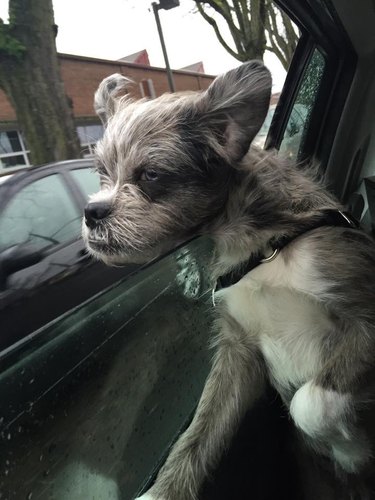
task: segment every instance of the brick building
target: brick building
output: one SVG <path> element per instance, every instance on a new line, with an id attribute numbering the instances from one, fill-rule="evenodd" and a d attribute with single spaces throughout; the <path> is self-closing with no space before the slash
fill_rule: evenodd
<path id="1" fill-rule="evenodd" d="M 84 153 L 88 152 L 88 146 L 96 141 L 102 135 L 102 128 L 93 110 L 93 96 L 101 80 L 112 73 L 121 73 L 133 80 L 135 84 L 130 93 L 139 98 L 143 96 L 155 97 L 169 91 L 167 77 L 165 69 L 148 66 L 147 61 L 143 59 L 144 64 L 134 63 L 122 60 L 116 61 L 111 61 L 71 55 L 59 54 L 59 58 L 62 78 L 65 86 L 65 91 L 71 102 L 75 123 Z M 0 89 L 0 171 L 6 169 L 29 165 L 27 146 L 22 137 L 21 125 L 17 123 L 17 119 L 14 110 L 4 94 Z M 214 77 L 198 72 L 183 70 L 173 70 L 176 90 L 202 90 L 207 88 Z"/>

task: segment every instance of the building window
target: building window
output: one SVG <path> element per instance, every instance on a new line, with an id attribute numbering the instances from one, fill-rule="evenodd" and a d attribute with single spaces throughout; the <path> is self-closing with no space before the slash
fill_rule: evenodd
<path id="1" fill-rule="evenodd" d="M 153 82 L 153 80 L 149 78 L 148 79 L 144 79 L 139 83 L 141 95 L 143 97 L 148 97 L 152 99 L 156 98 L 156 94 Z"/>
<path id="2" fill-rule="evenodd" d="M 77 126 L 77 132 L 84 155 L 92 155 L 92 147 L 103 135 L 103 126 L 99 124 L 92 124 L 90 125 L 81 125 Z"/>
<path id="3" fill-rule="evenodd" d="M 0 131 L 0 170 L 11 169 L 28 166 L 30 165 L 28 157 L 29 152 L 26 148 L 19 130 L 13 130 L 9 131 Z"/>

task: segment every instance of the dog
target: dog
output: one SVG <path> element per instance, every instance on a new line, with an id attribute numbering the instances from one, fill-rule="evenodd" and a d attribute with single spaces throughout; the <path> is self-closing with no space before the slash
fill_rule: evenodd
<path id="1" fill-rule="evenodd" d="M 119 73 L 104 79 L 95 95 L 95 108 L 105 127 L 104 137 L 97 143 L 95 154 L 102 187 L 100 192 L 92 196 L 85 210 L 83 236 L 92 255 L 110 265 L 147 261 L 196 235 L 209 235 L 215 242 L 216 253 L 212 279 L 228 283 L 215 293 L 216 317 L 215 357 L 193 420 L 175 444 L 151 489 L 139 498 L 143 500 L 192 500 L 198 498 L 201 485 L 229 445 L 243 416 L 261 396 L 267 383 L 271 383 L 280 395 L 306 447 L 329 464 L 342 484 L 356 484 L 355 489 L 348 488 L 348 498 L 372 498 L 359 479 L 371 475 L 374 436 L 368 424 L 373 411 L 375 342 L 375 247 L 372 238 L 357 228 L 338 201 L 307 172 L 269 152 L 250 146 L 267 115 L 271 91 L 271 75 L 261 62 L 251 61 L 216 78 L 206 91 L 165 94 L 153 100 L 135 100 L 119 93 L 131 83 Z"/>

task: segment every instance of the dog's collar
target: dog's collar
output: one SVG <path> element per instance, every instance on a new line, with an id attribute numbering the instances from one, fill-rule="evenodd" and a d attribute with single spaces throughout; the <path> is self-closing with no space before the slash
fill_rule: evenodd
<path id="1" fill-rule="evenodd" d="M 213 294 L 219 290 L 233 285 L 239 281 L 249 272 L 262 263 L 268 263 L 275 259 L 279 252 L 293 240 L 305 233 L 324 226 L 338 226 L 359 229 L 359 224 L 349 213 L 336 210 L 328 209 L 321 212 L 302 227 L 300 231 L 292 236 L 284 236 L 269 245 L 272 250 L 271 255 L 267 257 L 259 253 L 252 255 L 248 260 L 241 263 L 229 272 L 221 276 L 217 279 L 216 284 L 213 289 Z M 216 304 L 213 299 L 214 306 Z"/>

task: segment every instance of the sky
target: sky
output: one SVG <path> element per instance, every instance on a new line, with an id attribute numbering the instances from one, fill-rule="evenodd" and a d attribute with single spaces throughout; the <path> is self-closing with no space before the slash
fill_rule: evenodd
<path id="1" fill-rule="evenodd" d="M 150 0 L 53 0 L 55 21 L 59 28 L 56 42 L 58 52 L 115 60 L 143 49 L 147 49 L 151 65 L 164 67 L 164 61 Z M 170 65 L 174 70 L 203 60 L 206 73 L 214 75 L 224 72 L 239 65 L 241 63 L 227 53 L 218 41 L 213 30 L 195 9 L 193 0 L 180 0 L 180 6 L 169 11 L 159 10 Z M 286 73 L 275 56 L 267 52 L 265 56 L 265 63 L 271 71 L 274 83 L 273 92 L 280 92 Z M 8 0 L 0 0 L 0 18 L 6 19 Z M 230 41 L 230 37 L 226 31 L 226 39 Z M 224 31 L 226 24 L 222 24 Z"/>

